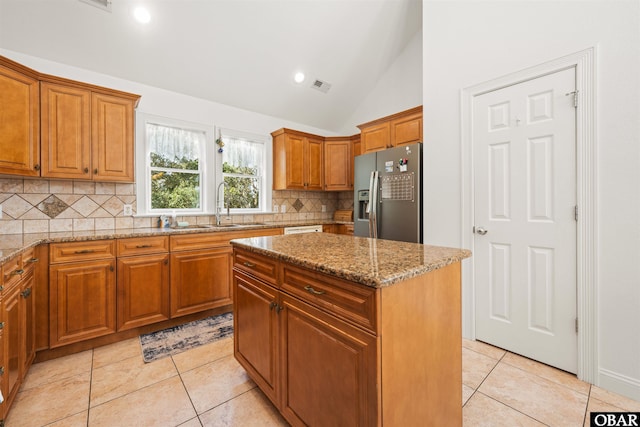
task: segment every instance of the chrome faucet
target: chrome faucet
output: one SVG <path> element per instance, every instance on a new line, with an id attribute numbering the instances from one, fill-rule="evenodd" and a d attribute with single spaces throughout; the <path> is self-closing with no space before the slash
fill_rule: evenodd
<path id="1" fill-rule="evenodd" d="M 221 221 L 220 220 L 220 213 L 219 198 L 220 188 L 222 185 L 223 189 L 223 204 L 224 202 L 227 210 L 227 217 L 231 216 L 230 215 L 230 208 L 228 203 L 226 203 L 226 199 L 224 191 L 224 187 L 228 185 L 227 184 L 224 180 L 218 185 L 216 193 L 216 215 L 215 213 L 216 219 L 216 225 L 220 225 Z"/>

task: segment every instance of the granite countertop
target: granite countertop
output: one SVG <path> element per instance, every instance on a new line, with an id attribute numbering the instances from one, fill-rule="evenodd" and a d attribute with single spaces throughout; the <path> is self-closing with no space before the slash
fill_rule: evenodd
<path id="1" fill-rule="evenodd" d="M 376 288 L 388 286 L 460 261 L 471 256 L 471 252 L 468 250 L 411 243 L 327 233 L 308 233 L 301 234 L 235 239 L 230 243 L 251 251 L 327 274 Z"/>
<path id="2" fill-rule="evenodd" d="M 27 249 L 43 243 L 51 243 L 85 241 L 107 239 L 141 237 L 195 233 L 228 232 L 269 228 L 325 224 L 333 224 L 337 222 L 330 220 L 306 220 L 302 221 L 290 221 L 237 224 L 231 227 L 226 226 L 204 225 L 181 228 L 139 228 L 111 230 L 80 231 L 72 232 L 33 233 L 15 234 L 0 234 L 0 264 L 14 256 L 19 254 Z"/>

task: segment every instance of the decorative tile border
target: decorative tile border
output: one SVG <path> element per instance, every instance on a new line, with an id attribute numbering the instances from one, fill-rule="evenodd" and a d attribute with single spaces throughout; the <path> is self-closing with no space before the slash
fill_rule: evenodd
<path id="1" fill-rule="evenodd" d="M 124 216 L 122 210 L 124 204 L 129 204 L 136 205 L 135 186 L 130 184 L 34 179 L 0 178 L 0 200 L 3 216 L 0 220 L 0 234 L 12 234 L 50 232 L 108 230 L 155 227 L 157 218 Z M 353 209 L 353 192 L 343 192 L 273 191 L 273 205 L 278 207 L 279 213 L 251 215 L 232 215 L 232 223 L 252 222 L 315 220 L 331 220 L 335 209 Z M 210 224 L 216 221 L 214 216 L 182 216 L 177 220 L 200 224 Z M 322 205 L 326 206 L 326 211 L 322 212 Z M 285 205 L 285 214 L 280 208 Z"/>

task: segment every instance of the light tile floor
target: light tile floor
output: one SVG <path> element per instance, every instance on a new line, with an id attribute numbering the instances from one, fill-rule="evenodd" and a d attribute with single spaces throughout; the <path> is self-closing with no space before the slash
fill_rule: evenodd
<path id="1" fill-rule="evenodd" d="M 6 423 L 7 427 L 30 426 L 91 426 L 170 426 L 196 427 L 201 426 L 284 426 L 288 425 L 234 359 L 232 339 L 226 339 L 148 364 L 143 363 L 139 342 L 138 338 L 33 365 L 15 401 Z M 581 381 L 574 376 L 483 343 L 463 340 L 463 383 L 462 387 L 463 421 L 464 427 L 487 426 L 556 426 L 560 427 L 589 426 L 588 411 L 640 411 L 640 403 L 609 392 Z"/>

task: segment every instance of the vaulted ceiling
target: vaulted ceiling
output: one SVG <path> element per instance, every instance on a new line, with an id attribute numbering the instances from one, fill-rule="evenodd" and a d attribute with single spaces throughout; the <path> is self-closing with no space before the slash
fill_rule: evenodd
<path id="1" fill-rule="evenodd" d="M 110 13 L 80 0 L 0 0 L 0 48 L 6 49 L 257 112 L 328 130 L 338 129 L 372 89 L 380 77 L 422 25 L 421 0 L 112 0 Z M 140 24 L 133 19 L 132 12 L 137 5 L 145 5 L 152 16 L 149 24 Z M 332 86 L 327 94 L 310 87 L 317 78 Z M 303 71 L 308 78 L 298 85 L 292 79 L 297 71 Z"/>

